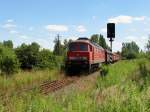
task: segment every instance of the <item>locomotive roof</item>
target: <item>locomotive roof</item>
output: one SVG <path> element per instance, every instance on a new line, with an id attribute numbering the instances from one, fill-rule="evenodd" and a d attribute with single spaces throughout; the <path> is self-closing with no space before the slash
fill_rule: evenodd
<path id="1" fill-rule="evenodd" d="M 79 42 L 86 43 L 91 44 L 91 45 L 104 50 L 104 48 L 99 45 L 98 44 L 91 41 L 87 39 L 86 40 L 81 39 L 77 40 L 70 43 Z"/>

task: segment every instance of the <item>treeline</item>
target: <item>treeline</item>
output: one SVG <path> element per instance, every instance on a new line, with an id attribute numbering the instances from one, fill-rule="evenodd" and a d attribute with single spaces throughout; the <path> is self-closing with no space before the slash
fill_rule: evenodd
<path id="1" fill-rule="evenodd" d="M 5 41 L 2 43 L 0 43 L 0 74 L 7 74 L 9 75 L 14 73 L 21 69 L 25 70 L 38 69 L 50 69 L 54 68 L 59 65 L 58 64 L 59 57 L 55 56 L 50 50 L 46 49 L 41 49 L 40 45 L 38 43 L 34 42 L 30 44 L 26 44 L 24 43 L 17 47 L 18 48 L 13 48 L 13 44 L 11 40 L 7 40 L 9 41 Z"/>
<path id="2" fill-rule="evenodd" d="M 137 58 L 146 57 L 150 59 L 150 36 L 148 40 L 148 41 L 145 46 L 146 51 L 144 51 L 140 50 L 139 46 L 135 43 L 137 42 L 131 41 L 133 42 L 122 43 L 122 49 L 121 54 L 122 58 L 127 59 L 132 59 Z"/>
<path id="3" fill-rule="evenodd" d="M 63 63 L 65 59 L 68 45 L 72 42 L 71 38 L 70 40 L 65 39 L 62 43 L 59 38 L 55 38 L 54 43 L 54 49 L 55 50 L 51 51 L 48 49 L 41 49 L 40 45 L 38 43 L 34 42 L 30 44 L 26 44 L 24 43 L 19 46 L 16 48 L 13 47 L 13 42 L 10 40 L 1 42 L 0 45 L 0 74 L 7 74 L 9 75 L 14 73 L 21 69 L 23 70 L 42 69 L 52 69 L 58 67 L 60 67 L 60 63 Z M 147 56 L 150 60 L 150 36 L 149 39 L 146 45 L 146 53 L 141 51 L 140 50 L 139 46 L 134 42 L 124 43 L 122 43 L 122 50 L 120 53 L 118 50 L 118 52 L 122 57 L 124 59 L 132 59 L 143 56 Z M 90 39 L 91 41 L 96 43 L 103 47 L 103 48 L 108 49 L 110 50 L 109 46 L 106 43 L 106 41 L 103 35 L 99 34 L 95 34 L 90 37 Z"/>

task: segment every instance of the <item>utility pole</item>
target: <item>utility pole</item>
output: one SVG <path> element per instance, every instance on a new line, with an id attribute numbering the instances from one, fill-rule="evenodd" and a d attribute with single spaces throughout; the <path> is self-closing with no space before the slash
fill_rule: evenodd
<path id="1" fill-rule="evenodd" d="M 60 35 L 58 33 L 57 35 L 58 47 L 58 55 L 60 55 Z"/>

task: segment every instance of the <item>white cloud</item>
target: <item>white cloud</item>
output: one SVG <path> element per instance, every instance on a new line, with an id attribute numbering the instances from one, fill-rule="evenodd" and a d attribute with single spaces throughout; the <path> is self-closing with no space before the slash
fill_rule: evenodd
<path id="1" fill-rule="evenodd" d="M 9 33 L 14 34 L 18 34 L 19 32 L 15 30 L 10 30 Z"/>
<path id="2" fill-rule="evenodd" d="M 68 41 L 70 39 L 75 40 L 79 38 L 78 36 L 71 36 L 67 37 Z"/>
<path id="3" fill-rule="evenodd" d="M 1 27 L 7 30 L 9 30 L 15 28 L 16 28 L 17 25 L 15 24 L 13 19 L 10 19 L 6 20 L 6 21 Z"/>
<path id="4" fill-rule="evenodd" d="M 26 35 L 19 35 L 17 36 L 23 39 L 27 39 L 30 38 Z"/>
<path id="5" fill-rule="evenodd" d="M 117 40 L 113 41 L 113 45 L 112 43 L 113 48 L 113 52 L 121 51 L 122 46 L 122 42 L 118 41 L 120 40 Z"/>
<path id="6" fill-rule="evenodd" d="M 148 40 L 148 36 L 129 36 L 125 37 L 125 38 L 124 42 L 128 42 L 135 41 L 138 45 L 140 48 L 144 50 L 145 48 L 145 46 Z"/>
<path id="7" fill-rule="evenodd" d="M 120 51 L 121 51 L 123 41 L 124 42 L 126 43 L 127 42 L 132 42 L 132 41 L 136 42 L 136 44 L 141 48 L 139 49 L 145 50 L 145 46 L 148 40 L 148 36 L 136 36 L 130 35 L 125 37 L 121 40 L 122 39 L 118 39 L 116 38 L 114 42 L 113 40 L 113 52 Z M 106 41 L 109 46 L 110 44 L 110 43 L 107 39 Z"/>
<path id="8" fill-rule="evenodd" d="M 100 32 L 105 33 L 107 32 L 107 28 L 102 28 L 100 31 Z"/>
<path id="9" fill-rule="evenodd" d="M 16 25 L 11 23 L 7 23 L 2 26 L 2 27 L 6 29 L 9 29 L 17 27 L 16 26 Z"/>
<path id="10" fill-rule="evenodd" d="M 78 27 L 77 25 L 76 31 L 81 32 L 79 33 L 83 33 L 87 31 L 85 27 L 83 25 L 79 25 Z"/>
<path id="11" fill-rule="evenodd" d="M 51 47 L 55 44 L 53 42 L 49 42 L 49 41 L 50 40 L 46 39 L 39 38 L 35 40 L 41 47 L 42 48 L 46 48 L 49 49 L 47 48 L 54 49 Z"/>
<path id="12" fill-rule="evenodd" d="M 8 19 L 9 20 L 5 21 L 11 23 L 15 21 L 12 19 Z"/>
<path id="13" fill-rule="evenodd" d="M 67 32 L 68 31 L 68 27 L 64 25 L 48 25 L 45 27 L 48 31 L 53 32 Z"/>
<path id="14" fill-rule="evenodd" d="M 108 22 L 112 22 L 118 24 L 118 23 L 122 23 L 126 24 L 131 23 L 134 21 L 144 21 L 146 17 L 145 16 L 135 17 L 123 15 L 119 15 L 121 16 L 113 17 L 108 19 Z"/>
<path id="15" fill-rule="evenodd" d="M 146 17 L 144 16 L 140 16 L 142 17 L 134 17 L 133 19 L 137 21 L 141 21 L 145 20 Z"/>

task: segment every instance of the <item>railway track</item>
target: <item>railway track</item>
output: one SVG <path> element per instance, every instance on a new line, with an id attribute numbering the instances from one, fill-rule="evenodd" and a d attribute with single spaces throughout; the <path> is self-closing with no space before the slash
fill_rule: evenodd
<path id="1" fill-rule="evenodd" d="M 40 84 L 40 91 L 41 93 L 46 95 L 50 93 L 51 92 L 57 91 L 58 90 L 76 81 L 79 77 L 74 77 L 76 76 L 72 77 L 67 77 L 60 80 L 56 80 L 51 82 L 51 81 L 44 82 L 41 86 Z"/>
<path id="2" fill-rule="evenodd" d="M 20 95 L 22 93 L 26 92 L 31 91 L 35 88 L 38 88 L 42 94 L 47 94 L 51 92 L 53 92 L 66 86 L 74 82 L 78 79 L 80 78 L 76 76 L 71 76 L 73 77 L 65 77 L 62 79 L 51 81 L 47 81 L 43 82 L 40 86 L 29 88 L 25 88 L 21 90 L 15 92 L 16 95 Z M 0 100 L 5 99 L 6 99 L 6 96 L 8 98 L 14 95 L 13 93 L 9 94 L 4 93 L 0 93 Z"/>
<path id="3" fill-rule="evenodd" d="M 46 95 L 57 90 L 62 88 L 72 83 L 78 79 L 80 77 L 66 77 L 64 78 L 59 80 L 51 81 L 47 81 L 43 83 L 39 86 L 36 87 L 41 90 L 40 91 L 40 92 L 45 95 Z M 13 95 L 14 94 L 10 94 L 0 93 L 0 100 L 4 101 L 2 103 L 2 104 L 5 108 L 5 111 L 8 112 L 10 111 L 8 107 L 7 109 L 7 105 L 9 104 L 9 97 L 10 99 Z M 19 95 L 23 93 L 23 92 L 27 92 L 33 90 L 33 88 L 27 88 L 29 89 L 24 89 L 16 92 L 17 95 Z"/>

